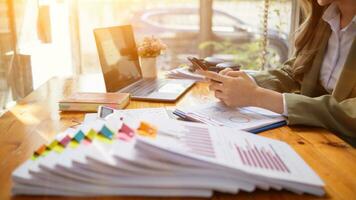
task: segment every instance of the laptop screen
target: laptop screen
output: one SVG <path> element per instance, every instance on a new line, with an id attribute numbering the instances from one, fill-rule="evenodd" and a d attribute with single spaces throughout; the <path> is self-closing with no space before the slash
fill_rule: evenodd
<path id="1" fill-rule="evenodd" d="M 141 79 L 141 74 L 138 56 L 134 37 L 131 25 L 124 25 L 126 26 L 121 26 L 105 28 L 95 29 L 94 34 L 98 51 L 101 66 L 105 82 L 107 92 L 116 92 L 121 89 Z"/>

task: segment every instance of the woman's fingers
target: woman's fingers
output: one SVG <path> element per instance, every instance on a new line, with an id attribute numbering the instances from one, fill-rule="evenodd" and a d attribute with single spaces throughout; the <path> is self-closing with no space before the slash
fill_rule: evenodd
<path id="1" fill-rule="evenodd" d="M 216 90 L 215 93 L 215 97 L 223 101 L 227 98 L 226 97 L 224 93 L 218 90 Z"/>
<path id="2" fill-rule="evenodd" d="M 209 86 L 209 89 L 215 91 L 217 90 L 222 91 L 224 90 L 223 84 L 221 83 L 215 82 L 211 82 Z"/>
<path id="3" fill-rule="evenodd" d="M 223 83 L 226 79 L 227 77 L 223 75 L 219 75 L 218 73 L 209 71 L 206 71 L 202 72 L 202 74 L 203 75 L 207 78 L 216 82 L 218 82 Z"/>
<path id="4" fill-rule="evenodd" d="M 256 84 L 256 82 L 253 77 L 245 72 L 239 71 L 230 71 L 232 72 L 228 72 L 226 76 L 234 77 L 236 78 L 240 77 L 243 78 L 243 79 L 253 83 L 255 86 Z"/>
<path id="5" fill-rule="evenodd" d="M 220 71 L 219 74 L 222 75 L 226 75 L 228 72 L 233 71 L 231 68 L 225 68 L 225 69 Z"/>
<path id="6" fill-rule="evenodd" d="M 247 75 L 244 73 L 246 72 L 241 71 L 230 71 L 226 73 L 226 76 L 235 77 L 239 77 Z"/>

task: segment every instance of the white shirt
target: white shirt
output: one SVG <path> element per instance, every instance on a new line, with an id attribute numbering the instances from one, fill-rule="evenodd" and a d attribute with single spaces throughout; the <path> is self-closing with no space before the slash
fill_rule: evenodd
<path id="1" fill-rule="evenodd" d="M 330 93 L 332 92 L 340 75 L 346 60 L 353 41 L 356 35 L 356 15 L 353 19 L 347 26 L 340 30 L 340 12 L 335 4 L 331 4 L 324 14 L 322 18 L 325 21 L 330 25 L 332 31 L 331 35 L 329 39 L 327 48 L 320 72 L 320 81 L 322 86 Z"/>
<path id="2" fill-rule="evenodd" d="M 323 62 L 321 67 L 319 79 L 321 84 L 327 92 L 331 93 L 335 87 L 345 63 L 350 49 L 353 41 L 356 35 L 356 15 L 353 19 L 347 26 L 340 30 L 340 12 L 336 4 L 332 3 L 323 14 L 322 19 L 329 24 L 332 31 L 331 35 L 329 39 L 326 51 Z M 287 107 L 284 95 L 283 96 L 284 111 L 283 115 L 287 116 L 288 114 Z"/>

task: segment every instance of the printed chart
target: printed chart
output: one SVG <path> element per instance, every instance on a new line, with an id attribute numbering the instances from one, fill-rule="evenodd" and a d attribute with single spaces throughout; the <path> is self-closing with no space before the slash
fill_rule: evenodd
<path id="1" fill-rule="evenodd" d="M 193 113 L 188 113 L 194 118 L 198 118 L 202 121 L 208 124 L 220 126 L 224 126 L 238 128 L 242 128 L 247 125 L 253 123 L 257 123 L 262 120 L 266 120 L 266 117 L 260 114 L 243 109 L 233 109 L 217 104 L 217 106 L 206 107 L 206 108 L 198 110 Z"/>
<path id="2" fill-rule="evenodd" d="M 216 157 L 215 154 L 212 143 L 211 138 L 209 134 L 209 130 L 207 128 L 188 126 L 190 125 L 185 125 L 184 128 L 185 128 L 184 135 L 182 135 L 180 139 L 181 139 L 184 144 L 189 150 L 189 152 L 197 154 L 202 156 L 214 158 Z"/>
<path id="3" fill-rule="evenodd" d="M 243 164 L 247 166 L 259 168 L 271 170 L 282 172 L 290 173 L 290 170 L 275 150 L 272 145 L 260 147 L 258 147 L 255 145 L 251 145 L 247 139 L 245 139 L 246 144 L 244 146 L 235 144 L 236 152 L 238 155 Z"/>
<path id="4" fill-rule="evenodd" d="M 284 117 L 276 113 L 260 108 L 254 107 L 234 108 L 228 107 L 219 102 L 215 102 L 210 104 L 180 110 L 181 113 L 186 116 L 197 121 L 214 126 L 221 126 L 239 129 L 248 131 L 257 129 L 285 121 Z"/>

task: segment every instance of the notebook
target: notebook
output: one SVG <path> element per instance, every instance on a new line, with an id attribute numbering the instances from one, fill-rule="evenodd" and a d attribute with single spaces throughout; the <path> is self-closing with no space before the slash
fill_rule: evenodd
<path id="1" fill-rule="evenodd" d="M 103 105 L 114 109 L 120 109 L 124 108 L 129 104 L 130 98 L 130 94 L 126 93 L 74 93 L 74 94 L 70 96 L 59 101 L 59 110 L 64 111 L 77 111 L 92 112 L 96 112 L 99 106 Z"/>

